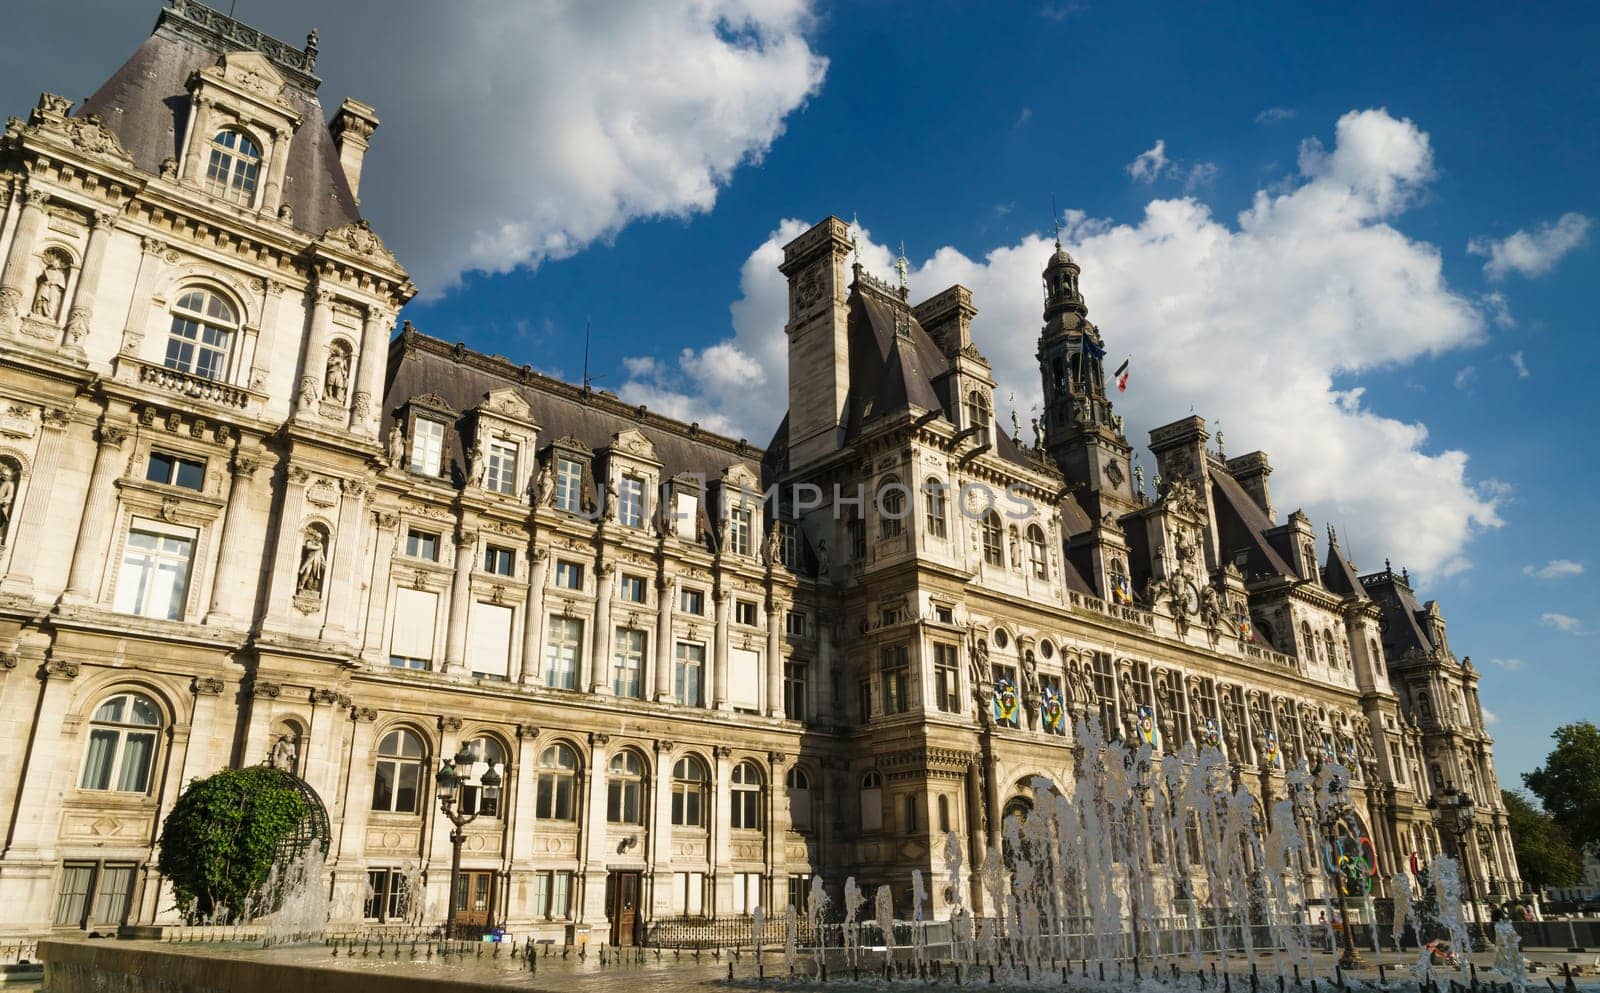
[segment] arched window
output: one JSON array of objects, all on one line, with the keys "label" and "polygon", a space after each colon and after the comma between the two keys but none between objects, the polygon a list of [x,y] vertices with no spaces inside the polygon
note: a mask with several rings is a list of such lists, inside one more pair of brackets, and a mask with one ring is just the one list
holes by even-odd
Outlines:
[{"label": "arched window", "polygon": [[230,352],[238,330],[239,324],[234,308],[220,295],[206,289],[191,289],[182,294],[172,309],[172,319],[164,362],[165,367],[207,379],[220,380],[227,378]]},{"label": "arched window", "polygon": [[986,564],[1001,567],[1005,566],[1005,555],[1003,543],[1003,532],[999,515],[992,510],[983,518],[982,529],[983,556]]},{"label": "arched window", "polygon": [[1331,630],[1324,629],[1323,636],[1325,650],[1327,658],[1327,662],[1330,667],[1336,667],[1338,663],[1338,657],[1336,653],[1334,640]]},{"label": "arched window", "polygon": [[885,539],[897,537],[903,532],[903,522],[906,515],[905,502],[906,488],[897,477],[890,476],[879,484],[876,502],[880,527],[880,537]]},{"label": "arched window", "polygon": [[704,827],[705,792],[708,777],[704,766],[699,759],[693,756],[687,756],[678,760],[673,769],[672,806],[671,823],[676,826],[693,827]]},{"label": "arched window", "polygon": [[91,717],[89,742],[80,780],[81,789],[139,793],[148,793],[155,758],[159,730],[162,723],[160,710],[151,699],[136,693],[122,693],[101,703]]},{"label": "arched window", "polygon": [[247,206],[252,205],[257,186],[262,154],[260,147],[248,136],[235,130],[223,130],[212,139],[206,174],[206,190],[214,196]]},{"label": "arched window", "polygon": [[790,815],[790,823],[793,830],[802,832],[810,830],[812,825],[812,796],[809,778],[800,767],[792,767],[786,775],[785,783],[787,792]]},{"label": "arched window", "polygon": [[937,798],[938,829],[941,834],[948,834],[951,830],[951,825],[949,813],[949,804],[947,795],[940,794]]},{"label": "arched window", "polygon": [[968,427],[977,429],[974,438],[980,446],[990,444],[990,409],[987,395],[981,390],[973,390],[968,394],[967,407]]},{"label": "arched window", "polygon": [[545,749],[539,758],[536,788],[536,815],[539,819],[570,821],[575,819],[575,799],[577,775],[577,758],[571,747],[563,743],[557,743]]},{"label": "arched window", "polygon": [[485,736],[468,742],[468,747],[475,758],[469,776],[462,782],[459,803],[460,813],[490,818],[499,817],[499,797],[489,798],[484,796],[481,789],[481,777],[492,768],[499,774],[504,774],[505,750],[496,738]]},{"label": "arched window", "polygon": [[1302,621],[1300,628],[1301,641],[1300,652],[1306,664],[1316,661],[1317,647],[1308,622]]},{"label": "arched window", "polygon": [[389,732],[380,741],[375,771],[372,804],[373,811],[414,814],[420,811],[422,773],[425,753],[422,741],[414,732],[406,729],[397,729]]},{"label": "arched window", "polygon": [[1376,639],[1369,639],[1369,658],[1367,661],[1370,671],[1375,672],[1381,671],[1381,665],[1382,655],[1378,643]]},{"label": "arched window", "polygon": [[1027,532],[1033,574],[1035,578],[1045,580],[1049,579],[1049,569],[1044,532],[1038,525],[1030,525]]},{"label": "arched window", "polygon": [[904,833],[908,835],[915,835],[921,832],[921,823],[919,797],[916,793],[905,796],[904,803],[904,816],[903,821]]},{"label": "arched window", "polygon": [[930,537],[945,538],[947,534],[947,498],[943,481],[931,476],[923,483],[923,490],[925,509],[925,529]]},{"label": "arched window", "polygon": [[734,829],[761,830],[761,795],[762,779],[760,771],[753,762],[745,761],[735,766],[732,773],[732,788],[730,814],[730,827]]},{"label": "arched window", "polygon": [[613,756],[609,763],[607,785],[607,819],[609,823],[632,824],[642,824],[642,802],[644,766],[637,754],[625,749]]},{"label": "arched window", "polygon": [[882,801],[881,778],[876,771],[868,771],[862,778],[860,788],[860,807],[861,829],[865,831],[878,831],[882,829]]}]

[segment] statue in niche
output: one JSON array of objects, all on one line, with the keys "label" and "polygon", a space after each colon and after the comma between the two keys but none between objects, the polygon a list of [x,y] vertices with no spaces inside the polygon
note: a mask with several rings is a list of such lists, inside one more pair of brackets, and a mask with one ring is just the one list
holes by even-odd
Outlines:
[{"label": "statue in niche", "polygon": [[296,591],[300,595],[319,595],[322,590],[326,563],[325,543],[321,531],[314,527],[307,530],[303,542]]},{"label": "statue in niche", "polygon": [[325,372],[324,387],[324,399],[341,404],[345,402],[348,392],[350,365],[349,353],[342,347],[336,345],[330,349]]},{"label": "statue in niche", "polygon": [[279,736],[273,745],[268,760],[268,765],[275,769],[293,774],[297,767],[298,749],[293,734],[285,733]]},{"label": "statue in niche", "polygon": [[17,484],[16,475],[9,466],[0,466],[0,545],[4,544],[9,538],[9,527],[12,517],[12,510],[15,499]]},{"label": "statue in niche", "polygon": [[1033,650],[1028,650],[1023,653],[1021,668],[1023,694],[1025,699],[1036,698],[1040,696],[1040,684],[1037,671],[1038,665]]},{"label": "statue in niche", "polygon": [[540,466],[535,476],[530,490],[535,506],[547,506],[554,492],[554,475],[549,465],[545,464]]},{"label": "statue in niche", "polygon": [[387,441],[387,459],[390,467],[397,469],[403,468],[406,460],[406,445],[405,438],[398,424],[391,426]]},{"label": "statue in niche", "polygon": [[817,577],[826,579],[830,576],[831,562],[825,538],[820,538],[815,552],[817,563]]},{"label": "statue in niche", "polygon": [[43,258],[44,268],[37,280],[35,293],[30,312],[33,316],[52,322],[58,320],[64,298],[69,270],[69,262],[60,252],[52,251],[46,253]]},{"label": "statue in niche", "polygon": [[780,565],[780,544],[779,525],[774,524],[769,530],[763,546],[763,561],[765,565],[774,566]]},{"label": "statue in niche", "polygon": [[484,453],[480,444],[475,440],[467,455],[466,484],[470,486],[481,485],[484,468]]}]

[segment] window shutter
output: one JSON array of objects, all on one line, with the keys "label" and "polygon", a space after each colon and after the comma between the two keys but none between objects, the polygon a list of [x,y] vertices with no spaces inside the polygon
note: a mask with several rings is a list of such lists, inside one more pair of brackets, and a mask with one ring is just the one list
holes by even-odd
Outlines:
[{"label": "window shutter", "polygon": [[474,602],[469,615],[467,661],[470,673],[508,678],[512,625],[512,608],[483,602]]},{"label": "window shutter", "polygon": [[399,588],[396,593],[390,656],[432,660],[434,655],[435,632],[438,594],[406,588]]}]

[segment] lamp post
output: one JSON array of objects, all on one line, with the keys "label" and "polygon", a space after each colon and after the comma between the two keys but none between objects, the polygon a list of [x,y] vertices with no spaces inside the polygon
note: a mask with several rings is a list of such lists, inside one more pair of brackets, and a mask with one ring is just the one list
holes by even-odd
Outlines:
[{"label": "lamp post", "polygon": [[[452,848],[452,859],[448,895],[448,913],[446,925],[446,939],[456,938],[456,921],[458,905],[457,892],[460,876],[461,851],[466,838],[464,827],[478,817],[476,806],[472,813],[465,814],[456,809],[462,786],[472,777],[472,768],[478,757],[465,741],[454,758],[444,760],[436,776],[436,794],[441,810],[453,825],[450,837]],[[503,777],[491,763],[480,778],[481,795],[479,805],[497,800]]]},{"label": "lamp post", "polygon": [[1349,800],[1347,784],[1342,776],[1332,772],[1327,779],[1326,800],[1319,817],[1319,827],[1329,847],[1328,869],[1337,895],[1343,948],[1339,966],[1347,970],[1365,967],[1365,963],[1356,948],[1348,908],[1348,888],[1361,879],[1361,870],[1357,864],[1340,859],[1337,853],[1342,839],[1357,840],[1358,834],[1351,825],[1355,812]]},{"label": "lamp post", "polygon": [[1455,786],[1447,783],[1440,795],[1431,797],[1426,804],[1438,833],[1451,839],[1453,852],[1461,868],[1464,903],[1470,908],[1474,924],[1482,925],[1478,912],[1467,840],[1472,833],[1476,819],[1476,806],[1470,794],[1457,790]]}]

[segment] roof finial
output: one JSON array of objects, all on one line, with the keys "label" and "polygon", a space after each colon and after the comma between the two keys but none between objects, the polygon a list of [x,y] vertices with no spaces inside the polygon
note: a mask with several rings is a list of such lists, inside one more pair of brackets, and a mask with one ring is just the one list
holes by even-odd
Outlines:
[{"label": "roof finial", "polygon": [[1062,248],[1060,233],[1060,215],[1057,205],[1055,196],[1052,192],[1051,198],[1052,202],[1052,219],[1054,231],[1054,237],[1055,247],[1059,252]]},{"label": "roof finial", "polygon": [[1009,395],[1008,402],[1011,408],[1012,436],[1013,441],[1019,441],[1021,437],[1021,431],[1016,409],[1015,394],[1013,390]]},{"label": "roof finial", "polygon": [[853,210],[849,231],[854,265],[859,267],[860,263],[858,232],[859,234],[859,226],[856,213]]},{"label": "roof finial", "polygon": [[1337,547],[1338,541],[1335,527],[1330,522],[1327,526],[1327,532],[1330,546]]},{"label": "roof finial", "polygon": [[1218,444],[1218,456],[1225,460],[1224,435],[1222,428],[1222,423],[1219,417],[1215,423],[1217,428],[1216,437]]},{"label": "roof finial", "polygon": [[903,291],[908,289],[907,275],[909,268],[909,264],[905,254],[903,240],[899,246],[899,253],[894,265],[897,275],[899,288]]}]

